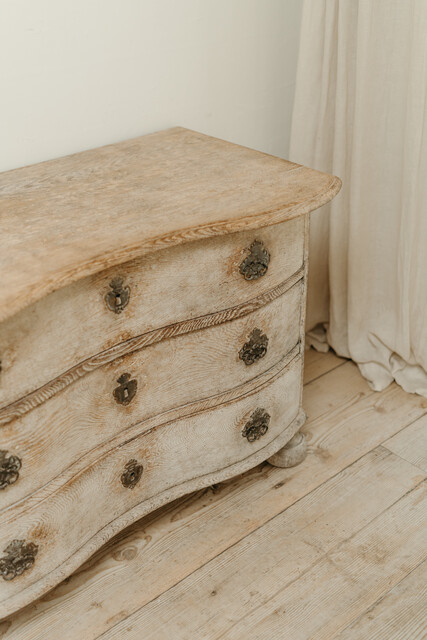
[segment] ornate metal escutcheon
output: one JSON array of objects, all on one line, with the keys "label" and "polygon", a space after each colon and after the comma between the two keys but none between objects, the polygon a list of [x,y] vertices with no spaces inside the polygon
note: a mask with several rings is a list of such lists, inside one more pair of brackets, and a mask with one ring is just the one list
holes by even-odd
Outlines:
[{"label": "ornate metal escutcheon", "polygon": [[253,364],[265,356],[267,352],[268,338],[260,329],[256,328],[250,334],[248,342],[245,343],[239,352],[239,358],[247,365],[251,365]]},{"label": "ornate metal escutcheon", "polygon": [[4,450],[0,450],[0,490],[5,489],[10,485],[14,484],[18,480],[19,476],[19,471],[21,467],[21,461],[19,457],[12,455],[8,456],[8,452]]},{"label": "ornate metal escutcheon", "polygon": [[253,442],[265,435],[268,430],[270,421],[270,416],[267,411],[261,408],[257,408],[251,415],[249,420],[242,431],[242,436],[246,438],[249,442]]},{"label": "ornate metal escutcheon", "polygon": [[0,574],[4,580],[9,581],[20,575],[34,564],[36,556],[38,552],[38,546],[33,543],[27,543],[23,540],[12,540],[4,550],[5,556],[0,558]]},{"label": "ornate metal escutcheon", "polygon": [[270,255],[269,253],[261,241],[255,240],[249,248],[249,254],[242,262],[239,270],[246,280],[255,280],[263,276],[267,272],[270,259]]},{"label": "ornate metal escutcheon", "polygon": [[114,389],[113,394],[116,402],[123,405],[127,405],[131,402],[135,395],[137,390],[137,379],[131,379],[131,374],[127,373],[123,373],[117,380],[119,386]]},{"label": "ornate metal escutcheon", "polygon": [[133,489],[139,481],[141,477],[143,472],[143,468],[142,464],[138,464],[137,460],[131,459],[125,466],[125,470],[121,476],[121,481],[124,487],[128,488]]},{"label": "ornate metal escutcheon", "polygon": [[121,313],[128,304],[130,296],[130,288],[127,286],[123,287],[123,279],[120,277],[115,277],[111,282],[109,286],[112,290],[108,292],[105,296],[105,300],[107,305],[110,310],[117,314]]}]

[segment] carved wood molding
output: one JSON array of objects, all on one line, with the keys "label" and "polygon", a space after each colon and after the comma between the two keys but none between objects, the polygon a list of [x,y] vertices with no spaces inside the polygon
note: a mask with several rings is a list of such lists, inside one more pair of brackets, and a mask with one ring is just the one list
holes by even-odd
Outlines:
[{"label": "carved wood molding", "polygon": [[274,454],[286,444],[300,428],[305,419],[304,411],[300,411],[288,427],[273,440],[264,447],[242,460],[220,470],[197,477],[168,489],[150,499],[143,501],[136,506],[110,522],[101,530],[77,550],[61,564],[41,579],[30,585],[23,590],[0,603],[0,619],[10,614],[10,611],[20,605],[24,598],[26,603],[38,597],[61,581],[65,575],[71,574],[89,558],[103,545],[115,535],[144,516],[166,504],[186,494],[227,480],[250,469],[264,461]]},{"label": "carved wood molding", "polygon": [[78,364],[45,385],[0,410],[0,426],[8,423],[35,408],[86,374],[116,359],[149,346],[156,343],[182,335],[225,323],[245,316],[268,304],[281,296],[304,277],[304,266],[292,276],[275,287],[245,303],[217,312],[166,326],[140,335],[118,344]]},{"label": "carved wood molding", "polygon": [[0,510],[1,517],[7,518],[12,522],[28,511],[27,500],[31,499],[32,507],[36,508],[39,503],[48,499],[54,494],[58,492],[75,477],[89,470],[93,465],[97,465],[115,450],[126,444],[161,428],[166,428],[170,425],[175,425],[179,420],[191,417],[215,408],[224,407],[237,401],[257,393],[271,384],[287,372],[292,366],[298,366],[301,358],[301,344],[299,341],[288,354],[268,370],[244,383],[227,391],[194,401],[167,411],[137,423],[113,437],[90,450],[64,469],[56,476],[17,503],[8,506]]}]

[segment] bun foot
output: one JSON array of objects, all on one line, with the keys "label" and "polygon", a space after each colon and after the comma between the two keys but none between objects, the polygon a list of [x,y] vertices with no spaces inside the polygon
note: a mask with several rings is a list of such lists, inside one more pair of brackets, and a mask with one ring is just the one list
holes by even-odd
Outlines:
[{"label": "bun foot", "polygon": [[292,467],[298,465],[305,459],[307,452],[307,443],[305,437],[301,432],[297,432],[287,444],[275,454],[268,459],[268,462],[274,466],[286,468]]}]

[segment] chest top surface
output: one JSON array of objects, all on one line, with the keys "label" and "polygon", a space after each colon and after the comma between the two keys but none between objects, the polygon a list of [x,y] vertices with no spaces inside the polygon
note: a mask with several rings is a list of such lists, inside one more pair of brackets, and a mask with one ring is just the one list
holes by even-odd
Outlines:
[{"label": "chest top surface", "polygon": [[0,307],[0,321],[55,290],[81,278],[155,250],[210,236],[221,235],[275,224],[312,211],[328,201],[340,190],[339,178],[259,152],[182,128],[176,128],[0,174],[0,295],[4,303]]}]

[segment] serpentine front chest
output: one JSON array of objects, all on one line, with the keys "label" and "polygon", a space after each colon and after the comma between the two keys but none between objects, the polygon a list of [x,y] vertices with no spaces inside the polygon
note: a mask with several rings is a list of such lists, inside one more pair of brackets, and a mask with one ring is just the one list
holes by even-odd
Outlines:
[{"label": "serpentine front chest", "polygon": [[145,514],[186,493],[239,474],[266,459],[285,467],[303,459],[306,445],[299,431],[304,419],[301,406],[308,221],[308,213],[331,199],[341,187],[338,178],[182,128],[178,128],[2,174],[0,178],[0,552],[0,616],[5,616],[32,601],[64,579],[116,533]]}]

